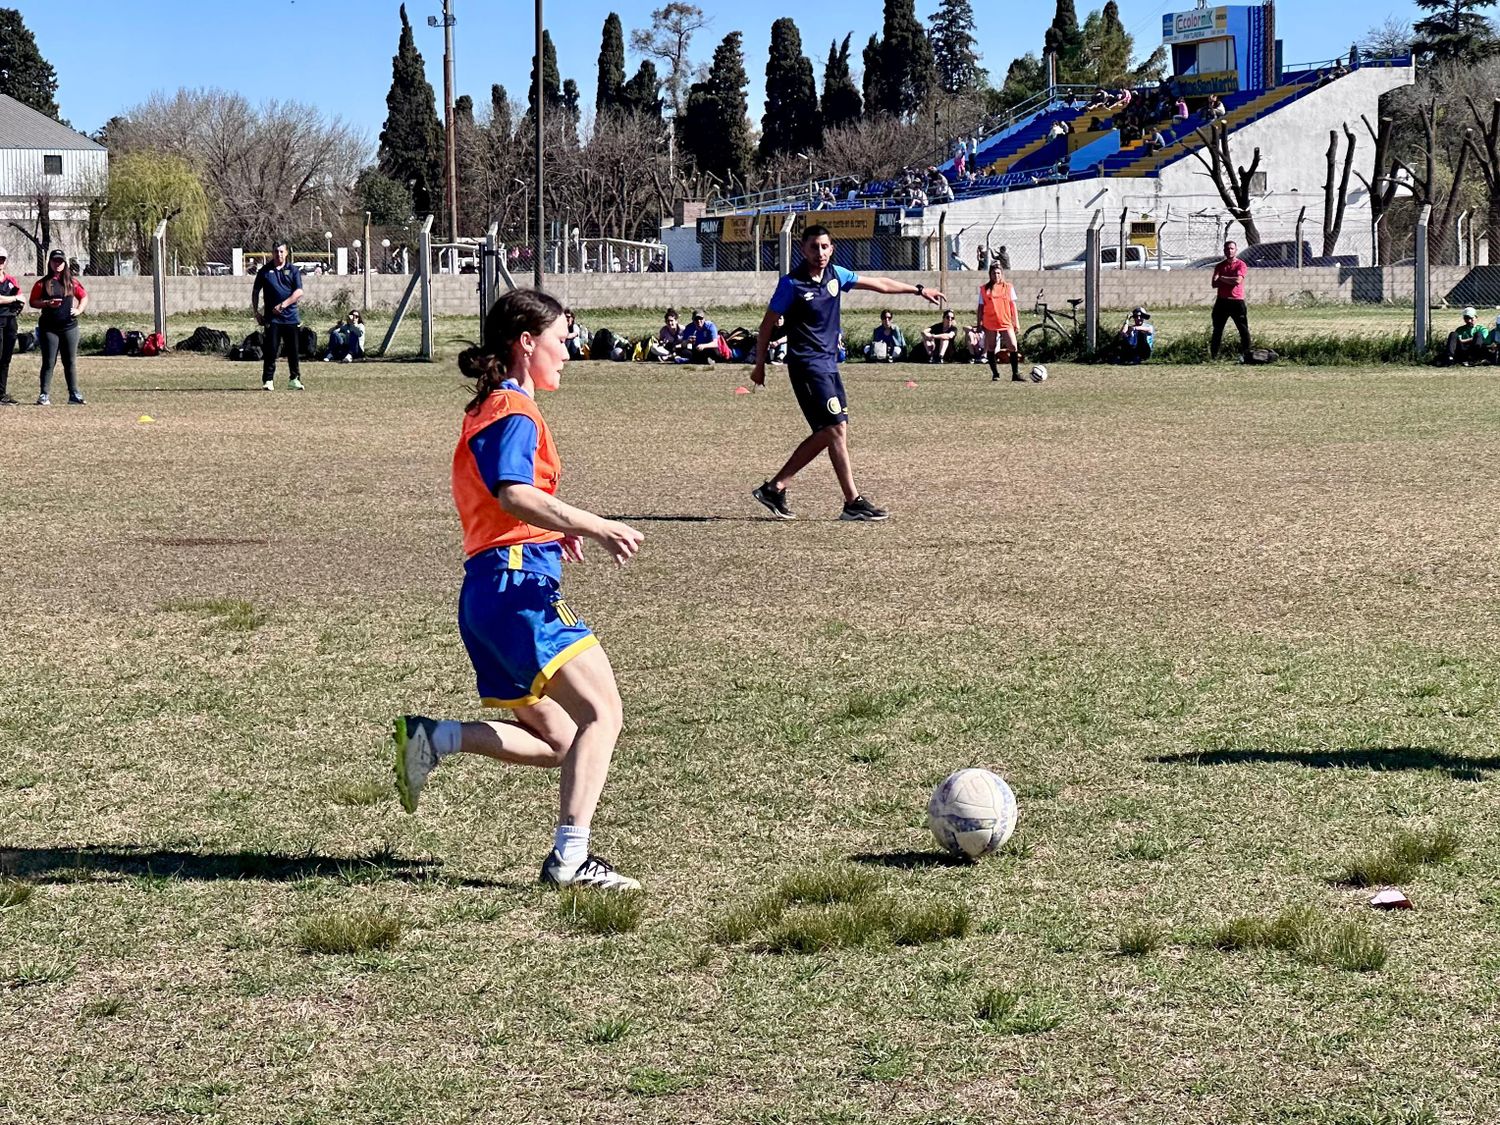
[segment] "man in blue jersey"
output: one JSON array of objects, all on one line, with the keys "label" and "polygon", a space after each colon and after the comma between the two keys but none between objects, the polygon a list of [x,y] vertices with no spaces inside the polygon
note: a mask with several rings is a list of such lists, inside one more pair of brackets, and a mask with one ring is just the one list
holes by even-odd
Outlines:
[{"label": "man in blue jersey", "polygon": [[780,520],[795,519],[786,499],[786,488],[794,476],[826,449],[844,498],[840,520],[868,522],[887,519],[889,513],[862,496],[855,487],[847,443],[847,400],[838,367],[841,293],[856,287],[890,295],[912,294],[938,305],[946,299],[941,292],[889,278],[858,275],[832,263],[833,245],[828,229],[818,224],[805,229],[801,242],[802,263],[778,283],[760,327],[752,382],[763,387],[769,345],[781,316],[785,319],[788,376],[812,434],[802,441],[776,475],[752,491],[752,496]]},{"label": "man in blue jersey", "polygon": [[289,250],[287,243],[280,240],[273,248],[273,261],[257,273],[252,291],[252,304],[258,324],[264,326],[263,345],[263,390],[274,390],[274,377],[277,355],[284,345],[287,351],[289,388],[302,391],[303,385],[300,379],[299,332],[300,318],[297,305],[303,296],[301,272],[297,266],[288,262]]}]

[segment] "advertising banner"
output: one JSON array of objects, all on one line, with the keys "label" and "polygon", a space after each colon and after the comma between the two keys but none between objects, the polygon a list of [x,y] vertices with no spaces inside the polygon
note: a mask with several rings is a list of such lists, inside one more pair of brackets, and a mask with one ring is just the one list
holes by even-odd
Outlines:
[{"label": "advertising banner", "polygon": [[1225,7],[1201,7],[1191,11],[1163,14],[1163,44],[1183,43],[1227,35],[1229,9]]}]

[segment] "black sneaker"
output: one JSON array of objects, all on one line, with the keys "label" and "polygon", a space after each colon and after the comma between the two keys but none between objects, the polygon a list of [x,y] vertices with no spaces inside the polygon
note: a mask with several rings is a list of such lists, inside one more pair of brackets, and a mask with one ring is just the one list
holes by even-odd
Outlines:
[{"label": "black sneaker", "polygon": [[605,859],[591,854],[571,873],[564,873],[561,857],[557,851],[553,849],[544,862],[539,879],[540,884],[559,888],[581,887],[599,890],[628,892],[641,890],[641,885],[637,880],[620,874]]},{"label": "black sneaker", "polygon": [[881,521],[889,518],[889,512],[874,505],[867,499],[861,495],[852,501],[845,503],[839,518],[842,521],[849,521],[868,522]]},{"label": "black sneaker", "polygon": [[19,405],[18,400],[9,394],[0,395],[0,406]]},{"label": "black sneaker", "polygon": [[68,400],[68,405],[78,406],[87,405],[86,400],[81,394],[78,395],[70,396]]},{"label": "black sneaker", "polygon": [[786,520],[795,519],[795,515],[787,504],[785,489],[775,489],[769,480],[752,491],[752,496],[770,511],[775,519]]}]

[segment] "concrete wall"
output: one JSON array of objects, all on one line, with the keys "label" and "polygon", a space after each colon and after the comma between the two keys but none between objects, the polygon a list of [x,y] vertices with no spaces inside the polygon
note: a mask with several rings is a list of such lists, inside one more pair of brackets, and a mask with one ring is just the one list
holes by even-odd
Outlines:
[{"label": "concrete wall", "polygon": [[[548,275],[545,288],[565,303],[579,309],[676,307],[685,318],[697,306],[713,317],[717,309],[765,305],[778,279],[772,272]],[[1413,270],[1409,267],[1251,270],[1248,295],[1252,304],[1361,303],[1411,303]],[[1106,270],[1100,277],[1105,308],[1203,306],[1212,302],[1208,270]],[[167,280],[170,315],[229,308],[249,312],[250,277],[174,277]],[[81,280],[90,294],[89,317],[150,317],[152,310],[151,278],[86,277]],[[1083,271],[1011,271],[1023,310],[1043,295],[1048,303],[1063,308],[1069,298],[1083,298]],[[1478,303],[1473,293],[1500,293],[1500,283],[1491,284],[1485,270],[1446,266],[1432,269],[1432,294],[1435,303]],[[472,275],[433,277],[433,289],[437,315],[478,315],[476,278]],[[360,276],[306,278],[307,301],[328,304],[340,289],[353,294],[352,308],[363,304]],[[847,309],[864,312],[887,306],[902,310],[923,308],[918,298],[854,290],[844,300]],[[982,274],[970,270],[949,272],[946,291],[951,304],[963,311],[975,305]],[[394,310],[408,279],[399,275],[372,275],[372,310]],[[937,289],[943,283],[938,273],[905,272],[885,275]],[[19,277],[28,294],[35,277]],[[415,302],[409,315],[419,315]]]}]

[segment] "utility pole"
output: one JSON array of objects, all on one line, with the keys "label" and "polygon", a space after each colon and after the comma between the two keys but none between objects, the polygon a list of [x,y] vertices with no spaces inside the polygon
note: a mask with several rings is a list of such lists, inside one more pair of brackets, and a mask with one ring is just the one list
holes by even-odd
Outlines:
[{"label": "utility pole", "polygon": [[543,286],[543,274],[542,251],[545,243],[543,197],[543,121],[544,111],[543,80],[543,0],[535,0],[535,57],[534,116],[535,134],[534,141],[535,169],[534,194],[533,200],[535,225],[531,247],[533,256],[534,287],[540,291]]},{"label": "utility pole", "polygon": [[454,56],[453,27],[456,21],[452,13],[452,0],[443,0],[443,14],[440,22],[437,16],[428,16],[428,24],[432,27],[442,26],[444,33],[445,169],[447,209],[450,221],[449,228],[451,242],[457,242],[459,235],[459,219],[457,205],[456,148],[456,126],[454,116]]}]

